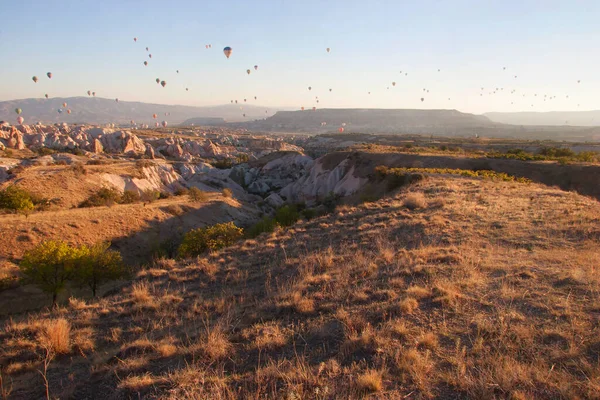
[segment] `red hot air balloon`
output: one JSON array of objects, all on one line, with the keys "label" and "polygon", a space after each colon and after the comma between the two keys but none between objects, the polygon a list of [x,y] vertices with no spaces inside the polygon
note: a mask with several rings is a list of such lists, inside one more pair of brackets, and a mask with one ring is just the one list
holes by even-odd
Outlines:
[{"label": "red hot air balloon", "polygon": [[153,114],[153,118],[156,119],[157,118],[157,114],[155,114],[157,113]]},{"label": "red hot air balloon", "polygon": [[67,112],[69,114],[73,113],[72,112],[71,109],[68,109]]},{"label": "red hot air balloon", "polygon": [[53,78],[52,77],[52,74],[53,73],[49,72],[46,74],[49,79]]},{"label": "red hot air balloon", "polygon": [[344,128],[342,127],[341,127],[337,130],[341,133],[345,132],[344,131]]},{"label": "red hot air balloon", "polygon": [[133,38],[134,42],[137,42],[137,37],[135,37]]}]

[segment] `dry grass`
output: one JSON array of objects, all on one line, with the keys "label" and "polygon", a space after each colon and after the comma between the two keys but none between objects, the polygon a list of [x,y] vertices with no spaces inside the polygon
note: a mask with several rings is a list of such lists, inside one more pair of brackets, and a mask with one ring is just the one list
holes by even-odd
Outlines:
[{"label": "dry grass", "polygon": [[409,193],[405,198],[403,202],[403,206],[411,210],[426,208],[427,206],[427,201],[422,193]]},{"label": "dry grass", "polygon": [[[42,366],[44,350],[37,338],[47,320],[63,319],[71,322],[71,352],[52,363],[49,377],[72,377],[70,394],[60,392],[60,382],[55,381],[55,398],[83,398],[88,393],[118,393],[122,398],[206,399],[267,398],[430,398],[521,399],[596,398],[600,388],[600,341],[596,332],[600,300],[600,205],[595,201],[575,194],[534,185],[486,181],[467,178],[433,177],[376,202],[341,208],[338,213],[299,223],[292,231],[276,231],[261,241],[246,241],[196,261],[178,262],[163,260],[152,265],[152,270],[118,293],[99,300],[73,301],[68,307],[15,317],[0,330],[0,361],[2,376],[8,376],[22,399],[43,397],[43,383],[31,379]],[[405,196],[420,192],[428,205],[414,213],[405,206]],[[443,207],[431,206],[443,198]]]},{"label": "dry grass", "polygon": [[68,354],[71,349],[71,340],[70,336],[71,332],[71,325],[66,319],[62,318],[43,321],[41,329],[39,333],[38,340],[41,346],[47,349],[54,354]]}]

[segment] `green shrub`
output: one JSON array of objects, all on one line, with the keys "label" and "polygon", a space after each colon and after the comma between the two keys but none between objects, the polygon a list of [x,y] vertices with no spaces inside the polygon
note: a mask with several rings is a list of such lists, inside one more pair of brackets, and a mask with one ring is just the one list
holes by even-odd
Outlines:
[{"label": "green shrub", "polygon": [[126,270],[122,260],[121,254],[117,251],[109,250],[110,243],[99,243],[92,246],[81,246],[77,251],[77,256],[74,273],[74,279],[82,285],[87,285],[92,291],[93,296],[96,297],[97,288],[105,282],[121,278],[126,275]]},{"label": "green shrub", "polygon": [[14,185],[11,185],[5,189],[0,191],[0,209],[6,209],[21,212],[26,212],[34,210],[34,204],[31,195],[26,191]]},{"label": "green shrub", "polygon": [[275,219],[277,223],[284,227],[288,227],[292,225],[297,222],[300,217],[300,213],[298,211],[296,206],[292,205],[286,205],[281,207],[277,210],[275,215]]},{"label": "green shrub", "polygon": [[181,187],[179,187],[175,190],[174,194],[175,196],[179,196],[188,195],[189,194],[189,190],[187,188]]},{"label": "green shrub", "polygon": [[230,198],[234,195],[233,194],[232,190],[228,188],[224,188],[222,191],[222,195],[226,198]]},{"label": "green shrub", "polygon": [[104,206],[108,206],[112,205],[121,201],[121,194],[116,188],[108,187],[103,187],[93,194],[79,205],[80,208],[91,207]]},{"label": "green shrub", "polygon": [[227,158],[226,159],[218,160],[212,163],[212,166],[219,169],[227,169],[232,168],[234,164],[232,160]]},{"label": "green shrub", "polygon": [[246,236],[250,238],[254,238],[258,236],[263,233],[269,233],[274,231],[278,225],[277,221],[273,218],[268,217],[264,217],[264,218],[248,229],[246,231]]},{"label": "green shrub", "polygon": [[188,194],[191,200],[197,202],[204,202],[208,201],[208,193],[201,190],[195,187],[193,187],[189,189]]},{"label": "green shrub", "polygon": [[222,223],[203,228],[192,230],[185,234],[182,242],[178,250],[179,257],[192,257],[200,255],[206,251],[214,251],[231,245],[243,236],[243,229],[238,227],[232,222]]},{"label": "green shrub", "polygon": [[52,295],[52,305],[56,306],[57,295],[64,289],[66,282],[73,277],[75,265],[80,257],[81,253],[78,249],[71,247],[63,241],[47,241],[40,244],[33,249],[25,253],[19,266],[22,273],[26,277],[33,283],[40,287],[44,291]]},{"label": "green shrub", "polygon": [[121,201],[120,202],[124,204],[129,204],[139,202],[141,199],[139,192],[131,190],[126,190],[121,197]]},{"label": "green shrub", "polygon": [[316,209],[312,208],[307,208],[301,211],[301,213],[303,218],[308,221],[318,216],[318,213]]}]

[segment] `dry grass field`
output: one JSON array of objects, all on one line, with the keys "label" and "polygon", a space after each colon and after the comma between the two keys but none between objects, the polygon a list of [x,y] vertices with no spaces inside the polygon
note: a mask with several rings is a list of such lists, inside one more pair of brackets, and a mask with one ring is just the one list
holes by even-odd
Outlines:
[{"label": "dry grass field", "polygon": [[201,258],[189,260],[157,260],[117,294],[94,301],[71,300],[67,306],[4,320],[0,335],[1,396],[12,399],[56,398],[65,399],[131,398],[190,399],[388,399],[470,398],[477,399],[571,399],[598,398],[600,391],[600,205],[596,200],[545,186],[450,176],[432,176],[379,201],[337,208],[334,213],[246,241]]}]

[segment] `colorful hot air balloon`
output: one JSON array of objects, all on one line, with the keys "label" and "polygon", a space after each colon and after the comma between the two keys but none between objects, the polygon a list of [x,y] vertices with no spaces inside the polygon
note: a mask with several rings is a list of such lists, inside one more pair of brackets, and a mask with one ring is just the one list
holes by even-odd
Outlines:
[{"label": "colorful hot air balloon", "polygon": [[69,114],[71,114],[72,111],[70,110],[72,109],[68,109],[67,112]]},{"label": "colorful hot air balloon", "polygon": [[157,79],[155,80],[158,85],[160,83],[160,79],[159,78],[155,78]]},{"label": "colorful hot air balloon", "polygon": [[149,51],[149,47],[144,48],[147,50],[145,51]]},{"label": "colorful hot air balloon", "polygon": [[147,55],[150,57],[148,58],[152,58],[152,54]]},{"label": "colorful hot air balloon", "polygon": [[160,82],[161,86],[164,87],[166,86],[166,80],[165,82],[164,80]]},{"label": "colorful hot air balloon", "polygon": [[49,97],[49,95],[47,94],[45,94],[45,98],[48,99]]},{"label": "colorful hot air balloon", "polygon": [[96,92],[92,92],[92,96],[95,97],[96,96]]},{"label": "colorful hot air balloon", "polygon": [[91,92],[89,89],[87,92],[88,96],[91,96]]},{"label": "colorful hot air balloon", "polygon": [[312,107],[312,110],[315,111],[316,111],[316,107]]},{"label": "colorful hot air balloon", "polygon": [[22,113],[22,109],[18,108],[16,108],[15,111],[17,114],[21,114]]},{"label": "colorful hot air balloon", "polygon": [[137,42],[137,37],[135,37],[133,38],[134,42]]},{"label": "colorful hot air balloon", "polygon": [[167,127],[167,121],[162,121],[162,123],[161,123],[163,127]]},{"label": "colorful hot air balloon", "polygon": [[337,130],[341,133],[345,132],[344,131],[344,128],[342,127],[341,127]]},{"label": "colorful hot air balloon", "polygon": [[248,75],[252,72],[250,71],[252,70],[248,69],[246,71]]},{"label": "colorful hot air balloon", "polygon": [[257,70],[258,70],[258,65],[254,65],[254,69]]},{"label": "colorful hot air balloon", "polygon": [[157,118],[157,114],[155,114],[157,113],[153,114],[153,118],[156,119]]},{"label": "colorful hot air balloon", "polygon": [[301,109],[303,112],[305,108],[302,106]]},{"label": "colorful hot air balloon", "polygon": [[148,64],[148,62],[146,61],[144,61],[144,65],[147,66]]},{"label": "colorful hot air balloon", "polygon": [[67,103],[65,101],[63,104],[64,109],[65,108],[67,107]]},{"label": "colorful hot air balloon", "polygon": [[51,72],[47,72],[47,74],[46,74],[49,79],[53,78],[52,77],[52,73]]},{"label": "colorful hot air balloon", "polygon": [[329,53],[330,52],[330,48],[328,48],[325,50]]},{"label": "colorful hot air balloon", "polygon": [[23,124],[24,120],[25,119],[21,116],[20,115],[17,119],[18,124],[21,125]]},{"label": "colorful hot air balloon", "polygon": [[223,50],[224,53],[227,58],[229,59],[232,53],[232,48],[230,47],[225,47]]},{"label": "colorful hot air balloon", "polygon": [[155,128],[156,126],[158,128],[160,125],[159,121],[158,123],[157,121],[155,124]]},{"label": "colorful hot air balloon", "polygon": [[32,79],[36,84],[38,81],[38,80],[37,76],[33,76]]},{"label": "colorful hot air balloon", "polygon": [[209,48],[208,44],[204,46],[206,47],[204,48],[208,49]]}]

